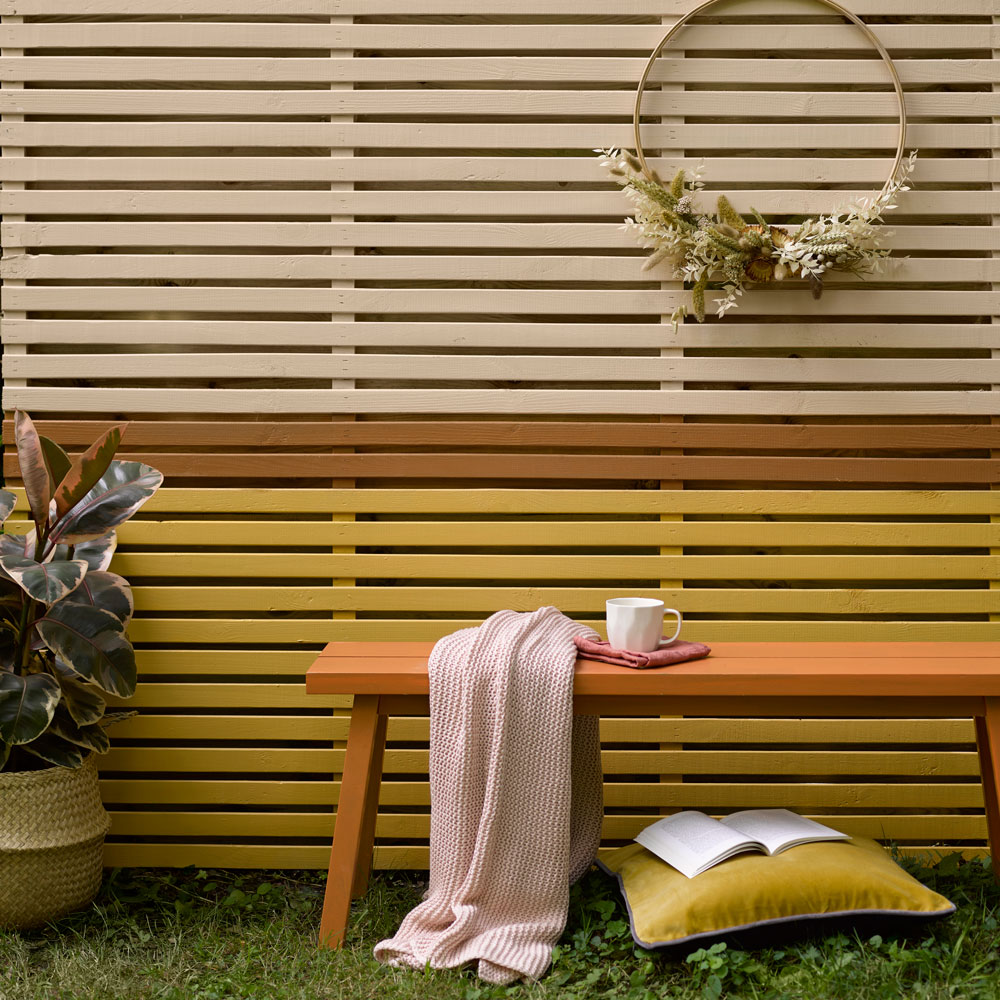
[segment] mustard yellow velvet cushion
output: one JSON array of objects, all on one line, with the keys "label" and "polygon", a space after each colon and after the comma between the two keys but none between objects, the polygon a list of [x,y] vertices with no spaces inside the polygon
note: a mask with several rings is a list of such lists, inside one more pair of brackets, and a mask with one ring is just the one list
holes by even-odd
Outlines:
[{"label": "mustard yellow velvet cushion", "polygon": [[740,854],[690,880],[637,843],[629,844],[601,858],[599,865],[618,878],[629,911],[633,938],[641,947],[657,947],[778,922],[858,914],[931,916],[952,913],[956,907],[942,896],[926,888],[895,864],[885,849],[873,841],[855,837],[850,841],[806,844],[771,857],[755,853]]}]

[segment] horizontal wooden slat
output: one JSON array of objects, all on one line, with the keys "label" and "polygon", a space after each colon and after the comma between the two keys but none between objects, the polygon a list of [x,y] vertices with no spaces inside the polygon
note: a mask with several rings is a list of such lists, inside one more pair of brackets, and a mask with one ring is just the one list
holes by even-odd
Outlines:
[{"label": "horizontal wooden slat", "polygon": [[[461,588],[401,586],[385,587],[296,588],[271,585],[266,588],[213,586],[135,587],[134,594],[138,612],[268,611],[277,613],[291,611],[410,612],[490,612],[499,607],[528,612],[542,605],[555,605],[569,614],[603,612],[605,600],[620,595],[621,587],[465,587]],[[871,614],[925,614],[930,607],[939,615],[1000,613],[1000,594],[997,589],[870,589],[858,586],[840,590],[828,589],[688,588],[682,589],[630,587],[630,594],[663,600],[669,606],[683,605],[686,615],[704,613],[821,614],[853,616]]]},{"label": "horizontal wooden slat", "polygon": [[[321,710],[350,707],[350,696],[316,698],[305,693],[304,684],[292,683],[233,683],[226,677],[215,683],[170,683],[144,682],[139,684],[135,695],[128,699],[110,699],[118,707],[137,710],[152,709],[184,710],[192,708],[226,710],[264,709],[273,712],[298,710],[312,708]],[[193,663],[200,654],[196,651],[186,654]],[[309,661],[316,659],[313,651]],[[301,670],[303,675],[308,664]]]},{"label": "horizontal wooden slat", "polygon": [[[266,622],[251,618],[225,620],[178,618],[138,619],[129,628],[135,641],[155,643],[203,644],[221,641],[233,644],[246,643],[252,646],[274,643],[304,644],[315,651],[329,641],[436,640],[457,630],[481,625],[484,614],[466,618],[367,618],[358,620]],[[693,640],[706,642],[733,641],[973,641],[994,642],[1000,640],[1000,623],[962,616],[952,620],[905,619],[885,621],[847,618],[830,620],[766,619],[732,617],[728,620],[708,620],[689,624],[685,634]],[[600,632],[604,628],[604,615],[591,617],[584,613],[575,617]],[[226,705],[225,698],[234,696],[230,688],[217,704]],[[255,707],[266,707],[266,701]]]},{"label": "horizontal wooden slat", "polygon": [[[279,813],[265,812],[248,813],[123,811],[112,813],[112,834],[116,837],[164,836],[168,829],[172,835],[241,837],[249,827],[261,836],[280,837],[331,837],[335,818],[326,813],[294,812]],[[978,817],[968,816],[927,817],[899,816],[845,817],[821,817],[819,821],[853,835],[898,839],[937,836],[956,839],[980,839],[985,836],[985,822]],[[429,834],[430,816],[423,814],[383,814],[377,819],[376,838],[425,839]],[[605,817],[602,834],[605,838],[628,839],[657,819],[655,815]]]},{"label": "horizontal wooden slat", "polygon": [[[8,378],[51,379],[77,378],[124,379],[157,376],[171,379],[263,377],[290,379],[350,378],[355,379],[403,379],[410,381],[482,380],[635,382],[708,381],[895,384],[899,383],[984,384],[1000,381],[1000,359],[936,359],[670,358],[487,356],[403,354],[199,353],[16,355],[4,359]],[[65,288],[65,295],[53,295],[54,289],[9,289],[4,296],[10,308],[25,308],[33,297],[40,300],[39,307],[69,307],[75,298],[79,309],[87,306],[86,290]],[[551,307],[564,312],[571,297],[579,298],[581,311],[589,308],[588,292],[540,293],[537,308],[531,292],[520,292],[526,312],[544,308],[546,293],[560,296]],[[605,291],[599,295],[609,304],[619,301],[621,311],[630,311],[629,300],[648,295],[648,303],[634,302],[634,311],[651,311],[660,293],[623,293],[618,301]],[[121,308],[134,307],[145,297],[151,309],[158,305],[155,290],[136,288],[134,296],[122,296],[117,303]],[[312,308],[310,290],[289,290],[288,299],[301,298],[303,311]],[[243,289],[232,289],[231,309],[242,296],[251,310],[256,305]],[[407,291],[399,299],[414,298],[412,310],[420,309],[420,292]],[[314,290],[315,296],[332,297],[347,293]],[[206,289],[204,299],[213,301],[220,292]],[[260,296],[283,297],[275,290],[266,290]],[[971,308],[976,308],[976,297],[965,293],[954,293],[972,299]],[[172,299],[174,292],[201,290],[164,289]],[[110,296],[109,310],[115,308],[115,295]],[[1000,312],[1000,296],[991,296]],[[476,290],[469,298],[484,294]],[[94,289],[97,298],[104,289]]]},{"label": "horizontal wooden slat", "polygon": [[[325,216],[333,214],[455,217],[460,216],[502,216],[557,219],[562,216],[619,216],[622,210],[621,194],[616,191],[533,192],[483,191],[361,191],[345,192],[289,191],[271,192],[264,201],[256,191],[62,191],[38,191],[0,192],[0,209],[7,213],[75,215],[172,215]],[[730,199],[737,210],[748,213],[754,207],[769,215],[830,213],[874,193],[870,191],[759,190],[750,194],[736,193]],[[907,216],[1000,213],[1000,193],[979,191],[916,192],[905,200]],[[948,272],[930,273],[929,280],[944,281]],[[960,277],[975,281],[974,272]],[[628,280],[637,279],[634,271]]]},{"label": "horizontal wooden slat", "polygon": [[[808,424],[688,423],[544,421],[323,421],[171,421],[130,421],[123,437],[123,447],[202,446],[244,447],[399,446],[476,446],[600,448],[691,448],[728,450],[757,449],[903,449],[917,451],[1000,448],[1000,425],[984,423],[924,424]],[[59,442],[71,452],[88,445],[116,424],[111,420],[35,420],[40,432]],[[8,440],[13,438],[14,424],[10,419],[3,421],[3,434]],[[336,530],[355,529],[356,525],[329,526]]]},{"label": "horizontal wooden slat", "polygon": [[[566,480],[642,480],[655,479],[831,482],[848,480],[858,483],[996,483],[1000,478],[1000,459],[860,458],[843,457],[827,458],[740,456],[712,457],[611,456],[530,454],[502,455],[419,453],[415,454],[335,455],[330,456],[257,454],[242,456],[222,456],[207,454],[121,454],[123,459],[145,461],[172,479],[195,478],[272,478],[297,479],[323,477],[414,479]],[[5,456],[4,465],[10,475],[17,472],[15,455]],[[482,537],[473,544],[494,544]]]},{"label": "horizontal wooden slat", "polygon": [[[762,547],[788,545],[798,547],[958,548],[963,547],[984,548],[1000,542],[1000,523],[920,523],[794,521],[790,522],[732,521],[573,521],[529,520],[522,516],[515,521],[347,521],[327,523],[312,521],[222,521],[218,520],[136,521],[118,528],[118,544],[165,548],[188,546],[283,548],[369,545],[419,547],[507,546],[578,547],[583,537],[589,547],[632,547],[674,545]],[[29,531],[31,521],[10,519],[6,528],[15,534]]]},{"label": "horizontal wooden slat", "polygon": [[[760,743],[799,744],[820,743],[971,744],[975,739],[972,720],[854,720],[799,719],[793,720],[604,718],[600,722],[601,739],[607,742]],[[285,741],[292,728],[302,740],[346,740],[350,718],[297,715],[155,715],[147,713],[116,724],[114,730],[116,743],[133,739]],[[389,741],[427,741],[429,733],[429,719],[392,717],[387,725]]]},{"label": "horizontal wooden slat", "polygon": [[[976,751],[927,752],[855,751],[773,751],[737,750],[604,750],[601,764],[606,775],[655,774],[681,772],[692,775],[717,774],[767,774],[784,776],[861,775],[873,778],[886,776],[976,776],[980,773]],[[345,751],[332,749],[263,747],[241,748],[154,746],[141,747],[116,745],[101,761],[102,771],[121,773],[158,771],[168,759],[171,772],[282,773],[342,772]],[[427,774],[429,752],[425,749],[391,749],[386,750],[384,772],[395,774]]]},{"label": "horizontal wooden slat", "polygon": [[[616,782],[604,785],[605,805],[618,808],[660,806],[709,809],[716,808],[786,807],[793,802],[799,810],[831,808],[851,809],[920,808],[956,809],[982,807],[981,786],[972,783],[896,784],[873,781],[848,785],[739,782],[698,783]],[[149,802],[140,796],[157,793],[160,802],[232,802],[251,805],[259,802],[326,805],[335,800],[335,783],[320,780],[275,782],[249,780],[183,781],[164,780],[141,782],[105,777],[101,783],[106,803]],[[384,805],[429,805],[429,789],[426,782],[384,781],[380,801]],[[201,797],[213,792],[218,798]]]},{"label": "horizontal wooden slat", "polygon": [[[619,807],[641,807],[653,805],[673,805],[687,808],[724,809],[788,803],[798,794],[801,811],[820,808],[863,809],[922,807],[932,802],[937,809],[975,808],[981,804],[981,789],[972,783],[895,785],[875,782],[851,786],[742,783],[738,785],[727,783],[614,783],[604,787],[607,804]],[[327,807],[338,800],[339,783],[324,780],[288,781],[248,779],[158,779],[154,781],[102,776],[101,785],[104,801],[109,804],[150,804],[149,795],[156,795],[156,803],[189,805],[233,803],[252,806],[256,804]],[[387,781],[382,784],[380,804],[398,806],[429,806],[429,791],[426,782]]]},{"label": "horizontal wooden slat", "polygon": [[[256,618],[139,618],[130,624],[130,635],[136,643],[193,645],[217,642],[233,646],[279,644],[307,646],[316,651],[329,641],[422,641],[432,642],[459,629],[481,625],[484,615],[467,618],[382,618],[348,619],[326,622],[311,620],[273,621]],[[996,623],[978,619],[932,619],[884,621],[860,619],[802,620],[791,617],[774,619],[689,621],[687,633],[692,639],[709,643],[744,639],[760,641],[969,641],[994,642],[1000,633]],[[604,616],[576,615],[578,620],[604,633]],[[195,691],[201,697],[208,697],[207,692]]]},{"label": "horizontal wooden slat", "polygon": [[196,553],[117,553],[112,563],[114,570],[127,577],[145,576],[240,577],[293,577],[517,579],[617,579],[682,576],[688,579],[735,579],[960,580],[1000,578],[1000,556],[898,555],[888,562],[884,556],[770,555],[730,556],[508,555],[493,555],[262,553]]},{"label": "horizontal wooden slat", "polygon": [[[630,125],[612,123],[480,124],[361,123],[339,124],[248,122],[111,122],[33,122],[0,124],[0,143],[13,146],[54,147],[244,147],[381,148],[452,149],[562,149],[589,150],[599,146],[627,146],[635,142]],[[765,124],[730,126],[721,132],[717,124],[647,125],[643,130],[643,143],[655,148],[667,148],[835,150],[842,147],[895,150],[898,132],[896,124]],[[915,149],[987,149],[997,145],[997,126],[972,123],[917,123],[907,128],[908,143]]]},{"label": "horizontal wooden slat", "polygon": [[[734,514],[746,517],[762,515],[908,515],[919,516],[1000,515],[1000,491],[852,490],[789,490],[785,489],[665,491],[661,490],[431,489],[274,489],[176,488],[164,486],[142,507],[145,515],[166,512],[231,513],[258,513],[285,516],[289,513],[334,514],[464,513],[475,514]],[[14,485],[17,511],[28,510],[23,487]]]},{"label": "horizontal wooden slat", "polygon": [[6,319],[4,326],[7,344],[200,344],[314,346],[420,346],[542,348],[606,348],[609,342],[624,348],[702,347],[749,348],[799,347],[804,335],[814,347],[939,348],[943,343],[954,349],[1000,349],[1000,328],[980,323],[901,323],[883,322],[823,323],[818,317],[788,322],[733,323],[708,321],[702,325],[680,324],[676,331],[661,323],[527,322],[354,322],[350,323],[265,321],[112,319]]},{"label": "horizontal wooden slat", "polygon": [[[622,116],[631,114],[635,95],[629,91],[396,89],[390,90],[275,90],[79,89],[67,87],[35,90],[5,90],[0,96],[0,113],[54,115],[64,118],[80,115],[129,115],[218,116],[269,115],[279,116],[380,114],[384,116],[465,115],[480,117],[520,115],[533,117]],[[843,119],[893,118],[899,114],[895,93],[810,92],[773,90],[764,92],[729,91],[653,92],[643,102],[643,111],[650,115],[722,115],[740,121],[757,118],[774,118],[776,106],[784,117],[808,116]],[[908,115],[927,117],[974,117],[996,115],[1000,109],[1000,94],[960,93],[912,93],[905,99]]]},{"label": "horizontal wooden slat", "polygon": [[[0,79],[15,81],[140,81],[145,82],[206,81],[402,83],[446,81],[510,83],[595,83],[632,84],[641,76],[645,59],[613,56],[426,56],[419,54],[403,57],[383,56],[377,59],[333,59],[247,55],[232,57],[199,54],[194,49],[191,56],[135,56],[121,55],[4,57],[0,62]],[[650,85],[661,82],[694,83],[735,81],[777,85],[844,84],[886,85],[888,80],[882,63],[868,58],[807,60],[793,56],[779,60],[735,57],[721,58],[704,57],[657,61],[650,73]],[[952,83],[977,84],[996,82],[999,70],[990,60],[978,58],[908,58],[898,60],[896,68],[904,85]]]},{"label": "horizontal wooden slat", "polygon": [[3,398],[5,410],[107,412],[116,409],[139,413],[174,411],[213,413],[509,413],[750,414],[873,414],[959,414],[965,416],[1000,413],[1000,399],[986,391],[808,391],[701,391],[697,392],[614,390],[502,390],[430,389],[417,390],[143,389],[119,388],[95,389],[6,386]]},{"label": "horizontal wooden slat", "polygon": [[[373,312],[390,314],[439,313],[568,314],[648,315],[675,308],[687,299],[685,291],[530,289],[526,290],[458,289],[262,289],[26,286],[5,289],[6,307],[17,310],[133,311],[252,312],[258,313]],[[1000,292],[917,290],[830,290],[824,297],[826,315],[850,315],[860,308],[869,314],[979,316],[1000,313]],[[746,314],[808,315],[813,299],[804,282],[789,281],[782,287],[758,291],[747,303]],[[422,365],[443,365],[435,380],[475,379],[477,366],[491,361],[462,357],[458,359],[407,358],[406,365],[417,379]],[[961,366],[960,362],[916,361],[894,363],[903,373],[895,381],[915,383],[940,380],[907,376],[907,368]],[[559,362],[532,357],[527,374],[504,375],[502,368],[490,377],[521,379],[546,376],[546,365],[559,369]],[[351,365],[385,368],[378,358],[324,356],[323,367]],[[272,355],[257,374],[281,374],[284,367],[310,359],[290,355]],[[226,355],[224,361],[230,372],[261,361],[259,355]],[[615,366],[628,367],[628,361],[603,358],[583,363],[593,368],[603,364],[613,380]],[[878,361],[854,362],[857,369],[878,377]],[[103,357],[104,366],[127,365],[128,355]],[[678,364],[704,369],[720,362],[686,359]],[[45,358],[52,378],[59,377],[59,358]],[[171,353],[162,363],[166,367],[183,365],[186,359]],[[198,366],[210,373],[214,357],[198,355]],[[650,363],[650,381],[664,378],[655,370],[671,363]],[[29,367],[38,363],[29,357],[9,363]],[[989,382],[991,362],[978,361],[984,375]],[[492,364],[516,366],[518,359],[508,358]],[[10,377],[25,377],[25,372],[10,370]],[[817,366],[836,367],[834,362],[813,362]],[[564,370],[572,373],[575,367],[567,361]],[[319,370],[314,377],[323,377],[328,373]],[[698,380],[697,373],[684,379]],[[147,357],[147,373],[153,360]]]},{"label": "horizontal wooden slat", "polygon": [[[0,158],[0,180],[102,182],[162,181],[211,183],[264,181],[274,185],[323,181],[511,183],[573,182],[594,183],[603,179],[592,152],[582,150],[575,155],[549,157],[505,155],[493,157],[462,153],[449,156],[410,156],[320,157],[309,155],[285,156],[101,156],[95,155]],[[705,156],[705,180],[716,187],[737,182],[765,185],[834,183],[878,186],[885,180],[886,162],[881,158],[774,157],[761,154],[753,158]],[[1000,164],[994,158],[950,158],[946,151],[941,156],[918,159],[913,177],[915,184],[984,184],[1000,180]],[[663,175],[673,175],[679,168],[692,169],[690,160],[676,156],[657,156],[650,153],[647,162]],[[933,193],[915,189],[914,197]],[[982,198],[987,192],[968,192]]]},{"label": "horizontal wooden slat", "polygon": [[[306,694],[304,679],[307,667],[318,655],[313,651],[296,679],[266,683],[234,682],[223,675],[211,681],[186,682],[172,681],[168,683],[153,679],[140,684],[134,698],[113,700],[118,706],[151,711],[158,715],[182,712],[190,709],[211,710],[211,714],[234,711],[265,710],[272,715],[299,713],[330,719],[329,710],[351,707],[351,696]],[[933,720],[917,726],[912,739],[905,736],[902,728],[909,723],[902,718],[894,720],[870,720],[870,726],[858,723],[857,738],[844,736],[837,728],[825,729],[818,720],[815,729],[805,728],[802,734],[819,733],[811,742],[878,743],[917,743],[922,735],[930,743],[968,742],[971,737],[957,735],[961,724],[970,733],[970,719],[951,720],[940,729],[927,728]],[[800,742],[788,734],[789,721],[756,719],[726,727],[730,742],[748,741],[761,744]],[[201,674],[214,665],[210,650],[157,651],[162,663],[169,656],[171,666],[184,657],[191,663],[201,656]],[[684,742],[679,738],[661,736],[658,719],[636,725],[635,733],[627,741],[658,742]],[[267,650],[231,650],[229,656],[240,655],[251,667],[264,659]],[[706,737],[705,730],[695,730],[692,742],[717,742],[710,736]],[[152,653],[140,649],[139,655],[144,667]],[[976,637],[965,636],[962,641],[975,641]],[[139,721],[150,713],[140,711]],[[903,641],[921,641],[910,636]],[[425,738],[410,732],[413,739]],[[791,636],[787,641],[802,641]],[[741,642],[748,637],[736,635]],[[877,637],[872,641],[885,641]]]},{"label": "horizontal wooden slat", "polygon": [[[186,24],[168,21],[127,23],[29,23],[0,25],[0,45],[20,49],[72,48],[297,49],[356,49],[486,51],[649,51],[663,34],[659,25],[617,25],[534,24],[530,25],[375,24],[213,23]],[[792,47],[867,51],[872,44],[855,26],[838,24],[790,25],[688,25],[677,43],[680,48],[741,51]],[[977,24],[974,36],[966,24],[873,24],[872,29],[886,47],[922,51],[962,50],[1000,46],[1000,30]]]},{"label": "horizontal wooden slat", "polygon": [[[633,247],[619,226],[610,223],[444,222],[396,223],[228,222],[66,222],[6,223],[0,227],[0,235],[8,246],[24,247],[45,246],[281,246],[314,247],[345,246],[449,247],[536,247],[549,249]],[[883,241],[887,248],[898,250],[945,250],[980,251],[1000,248],[1000,238],[990,226],[903,226]],[[770,312],[775,312],[774,297],[764,292]],[[748,296],[740,306],[752,311],[752,299]],[[834,301],[834,295],[824,296],[824,312],[830,311],[826,300]]]},{"label": "horizontal wooden slat", "polygon": [[[200,864],[211,867],[229,867],[279,869],[326,868],[329,860],[329,846],[317,847],[294,844],[260,845],[197,843],[185,845],[157,843],[140,844],[130,843],[115,843],[111,840],[105,846],[105,865],[119,867],[184,867]],[[397,847],[375,847],[373,864],[376,869],[427,869],[429,854],[427,847]],[[936,863],[944,854],[957,853],[964,857],[973,858],[988,854],[987,849],[935,843],[919,846],[905,845],[898,848],[901,855],[918,857],[926,863]]]},{"label": "horizontal wooden slat", "polygon": [[[21,254],[0,260],[0,276],[15,279],[199,279],[284,281],[364,279],[478,281],[633,281],[672,277],[669,265],[662,264],[642,273],[639,261],[630,256],[565,256],[543,255],[498,257],[480,256],[383,254],[358,256],[298,255],[234,255],[210,254],[160,255],[47,254]],[[900,258],[885,272],[865,278],[873,286],[889,282],[1000,281],[1000,258]],[[849,275],[832,271],[825,281],[828,286],[856,281]],[[92,192],[71,192],[77,203],[90,197]]]},{"label": "horizontal wooden slat", "polygon": [[[119,544],[168,549],[191,546],[284,548],[340,546],[429,546],[438,547],[491,546],[579,547],[584,538],[588,547],[630,547],[675,545],[760,547],[786,545],[801,547],[955,548],[1000,546],[1000,523],[909,523],[872,522],[650,521],[533,521],[522,517],[514,521],[353,521],[326,523],[311,521],[221,521],[217,520],[133,521],[117,529]],[[14,533],[29,529],[30,522],[7,522]]]},{"label": "horizontal wooden slat", "polygon": [[[162,674],[175,675],[217,675],[231,678],[237,674],[242,681],[262,676],[288,676],[301,679],[315,656],[310,650],[272,650],[251,652],[244,649],[219,649],[194,651],[179,649],[144,649],[137,650],[136,658],[139,669],[144,678]],[[350,699],[339,696],[321,699],[315,707],[320,708],[350,706]]]}]

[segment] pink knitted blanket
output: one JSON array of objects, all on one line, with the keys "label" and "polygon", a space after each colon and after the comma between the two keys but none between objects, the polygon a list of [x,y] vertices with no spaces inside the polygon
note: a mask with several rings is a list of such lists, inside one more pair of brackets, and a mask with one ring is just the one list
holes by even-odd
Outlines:
[{"label": "pink knitted blanket", "polygon": [[405,917],[395,936],[376,945],[376,959],[395,966],[447,968],[478,960],[478,976],[489,982],[506,983],[522,977],[538,978],[551,962],[551,949],[565,928],[570,884],[587,870],[597,853],[602,815],[602,776],[597,718],[572,716],[573,673],[577,652],[572,636],[586,630],[551,606],[529,613],[498,611],[477,628],[461,630],[438,641],[430,655],[430,880],[424,900]]}]

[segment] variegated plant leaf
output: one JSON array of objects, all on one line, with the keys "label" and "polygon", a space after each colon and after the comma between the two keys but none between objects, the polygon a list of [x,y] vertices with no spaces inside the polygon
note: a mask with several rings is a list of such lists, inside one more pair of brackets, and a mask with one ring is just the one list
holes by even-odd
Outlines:
[{"label": "variegated plant leaf", "polygon": [[0,538],[0,555],[15,555],[27,558],[33,558],[35,551],[36,532],[33,527],[26,533],[22,534],[7,530]]},{"label": "variegated plant leaf", "polygon": [[55,679],[46,673],[29,674],[25,676],[0,671],[0,740],[8,744],[18,745],[30,742],[44,733],[50,722],[61,695],[59,686]]},{"label": "variegated plant leaf", "polygon": [[110,748],[109,739],[103,728],[97,724],[79,725],[61,704],[56,710],[49,728],[49,732],[85,750],[89,750],[102,754],[107,752]]},{"label": "variegated plant leaf", "polygon": [[50,548],[47,555],[43,561],[48,562],[53,560],[58,561],[69,560],[71,557],[71,545],[60,543]]},{"label": "variegated plant leaf", "polygon": [[38,434],[28,414],[21,411],[15,411],[15,438],[21,475],[32,515],[36,525],[46,525],[51,497],[51,486],[42,448]]},{"label": "variegated plant leaf", "polygon": [[62,692],[62,702],[75,722],[81,725],[92,725],[100,722],[105,714],[106,703],[98,688],[81,677],[56,658],[54,665],[54,673]]},{"label": "variegated plant leaf", "polygon": [[78,456],[64,476],[55,491],[57,520],[62,518],[88,493],[107,471],[120,442],[122,433],[126,425],[113,426],[85,452]]},{"label": "variegated plant leaf", "polygon": [[62,602],[49,608],[44,616],[34,624],[49,649],[67,666],[82,677],[95,683],[105,692],[126,698],[135,692],[136,668],[134,650],[126,637],[121,621],[110,612],[96,607],[68,602]]},{"label": "variegated plant leaf", "polygon": [[54,441],[43,435],[38,435],[53,491],[62,481],[72,465],[72,461],[65,451]]},{"label": "variegated plant leaf", "polygon": [[50,536],[52,540],[75,543],[98,538],[125,521],[154,494],[162,483],[163,477],[160,472],[142,463],[113,461],[105,474],[72,510],[56,524]]},{"label": "variegated plant leaf", "polygon": [[104,571],[89,571],[79,586],[66,599],[72,602],[101,608],[114,614],[124,626],[128,625],[134,611],[134,606],[131,588],[126,580],[117,574]]},{"label": "variegated plant leaf", "polygon": [[75,544],[72,553],[73,559],[83,559],[87,564],[90,571],[102,571],[107,570],[116,549],[117,541],[116,533],[112,530],[105,535]]},{"label": "variegated plant leaf", "polygon": [[62,561],[47,563],[39,563],[32,559],[13,555],[2,555],[0,559],[0,568],[34,600],[50,605],[65,598],[82,582],[87,571],[87,563],[83,560]]},{"label": "variegated plant leaf", "polygon": [[6,490],[0,490],[0,523],[6,520],[12,512],[16,504],[16,495]]}]

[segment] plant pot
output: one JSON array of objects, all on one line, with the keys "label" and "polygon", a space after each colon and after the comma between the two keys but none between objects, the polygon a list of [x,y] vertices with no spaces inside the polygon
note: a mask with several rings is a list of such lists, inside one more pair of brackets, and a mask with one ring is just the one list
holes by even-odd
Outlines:
[{"label": "plant pot", "polygon": [[78,770],[56,767],[30,772],[0,772],[0,928],[20,930],[36,927],[89,904],[99,888],[103,864],[103,843],[111,822],[100,798],[95,760],[92,754]]}]

